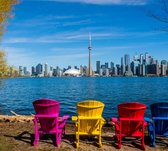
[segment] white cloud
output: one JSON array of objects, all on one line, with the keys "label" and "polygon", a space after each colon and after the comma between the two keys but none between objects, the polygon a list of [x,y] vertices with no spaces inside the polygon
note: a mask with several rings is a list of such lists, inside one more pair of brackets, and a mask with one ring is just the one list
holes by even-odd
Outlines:
[{"label": "white cloud", "polygon": [[[74,42],[88,39],[88,33],[83,31],[82,32],[78,31],[74,32],[67,32],[63,33],[53,34],[37,37],[15,37],[11,38],[3,39],[3,43],[61,43]],[[109,37],[117,36],[117,33],[102,33],[98,32],[100,33],[93,33],[93,35],[91,35],[97,39],[101,39]],[[119,36],[121,36],[120,34]]]},{"label": "white cloud", "polygon": [[13,38],[10,38],[4,41],[4,43],[25,43],[29,42],[29,39],[25,37],[17,37]]},{"label": "white cloud", "polygon": [[48,1],[63,2],[69,2],[69,3],[73,2],[80,3],[93,4],[104,5],[108,4],[113,5],[143,5],[148,4],[146,3],[150,0],[40,0],[43,1]]},{"label": "white cloud", "polygon": [[58,60],[56,61],[61,60],[63,61],[64,59],[64,61],[67,60],[65,61],[72,60],[70,61],[78,59],[76,60],[79,60],[84,58],[88,58],[88,54],[87,53],[83,54],[82,53],[78,54],[74,54],[62,55],[57,55],[53,56],[52,54],[52,56],[48,56],[47,59],[48,60]]},{"label": "white cloud", "polygon": [[[41,36],[37,37],[16,37],[4,38],[2,42],[4,43],[2,44],[6,44],[23,43],[62,43],[77,42],[81,42],[88,39],[88,34],[89,32],[84,30],[81,30],[77,31],[68,31],[60,33],[55,34],[55,33],[48,35]],[[127,38],[132,38],[152,36],[161,34],[165,34],[162,32],[125,32],[117,31],[119,32],[108,31],[100,32],[96,31],[92,33],[92,36],[94,40],[103,40],[110,39]]]},{"label": "white cloud", "polygon": [[[14,23],[14,25],[19,26],[20,26],[20,24],[23,26],[29,27],[38,26],[50,25],[61,26],[70,26],[75,25],[86,24],[90,23],[90,20],[87,19],[79,20],[81,18],[78,16],[74,16],[70,15],[64,16],[66,15],[61,16],[57,15],[49,15],[47,16],[37,16],[31,19],[28,19],[20,21],[16,23]],[[75,20],[72,19],[77,19]],[[72,21],[69,21],[70,20]]]},{"label": "white cloud", "polygon": [[89,19],[84,20],[74,21],[62,23],[62,26],[72,26],[83,25],[87,25],[92,23],[93,22]]}]

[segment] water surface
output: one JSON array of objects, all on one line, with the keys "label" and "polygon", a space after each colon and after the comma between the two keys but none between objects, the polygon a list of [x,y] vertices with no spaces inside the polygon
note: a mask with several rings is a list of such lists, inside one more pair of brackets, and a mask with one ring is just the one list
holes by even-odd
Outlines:
[{"label": "water surface", "polygon": [[60,78],[22,78],[0,79],[0,114],[10,114],[11,109],[12,110],[19,114],[29,114],[34,113],[34,110],[32,104],[33,101],[40,98],[49,98],[54,99],[59,101],[61,105],[61,115],[67,114],[71,116],[72,115],[76,115],[76,104],[81,101],[90,99],[102,101],[106,105],[103,113],[104,118],[109,118],[113,116],[117,116],[117,104],[130,101],[137,101],[146,104],[148,108],[147,109],[146,116],[150,115],[149,105],[156,102],[168,102],[168,78],[160,77],[144,77],[140,78],[132,77],[128,78],[120,77],[111,78],[113,77],[89,78],[84,77],[78,78],[70,78],[62,77]]}]

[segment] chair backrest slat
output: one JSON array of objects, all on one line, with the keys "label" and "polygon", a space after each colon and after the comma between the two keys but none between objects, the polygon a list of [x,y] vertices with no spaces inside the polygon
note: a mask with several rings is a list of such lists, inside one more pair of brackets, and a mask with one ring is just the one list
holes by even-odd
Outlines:
[{"label": "chair backrest slat", "polygon": [[160,120],[155,120],[155,133],[159,135],[163,135],[168,136],[168,120],[162,120],[160,119],[167,117],[168,119],[168,102],[161,102],[159,103],[155,103],[150,105],[152,117],[159,117]]},{"label": "chair backrest slat", "polygon": [[[54,100],[48,99],[42,99],[44,98],[37,100],[33,102],[33,105],[36,112],[36,114],[41,115],[53,115],[58,114],[59,116],[60,108],[60,103]],[[54,131],[56,127],[55,124],[57,123],[56,118],[39,118],[40,125],[42,130],[43,131],[47,133],[51,131]]]},{"label": "chair backrest slat", "polygon": [[[104,104],[101,102],[93,100],[85,100],[87,101],[80,102],[77,104],[77,108],[78,116],[87,117],[102,117],[102,113],[104,108]],[[80,130],[81,132],[90,133],[90,134],[93,133],[98,130],[99,126],[98,120],[81,120],[80,123]]]},{"label": "chair backrest slat", "polygon": [[[120,104],[118,105],[118,109],[119,117],[121,118],[125,118],[128,120],[126,121],[121,121],[122,127],[122,133],[126,135],[130,135],[130,136],[134,134],[139,132],[140,130],[141,121],[140,120],[144,119],[144,114],[146,109],[146,105],[136,102],[128,102],[126,103]],[[134,119],[138,120],[139,118],[139,121],[129,121],[129,119]]]}]

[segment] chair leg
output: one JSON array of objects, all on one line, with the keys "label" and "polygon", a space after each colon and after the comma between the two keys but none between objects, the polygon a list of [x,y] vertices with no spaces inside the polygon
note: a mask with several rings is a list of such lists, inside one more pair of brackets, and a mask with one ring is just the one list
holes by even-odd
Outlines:
[{"label": "chair leg", "polygon": [[155,134],[155,130],[153,130],[153,137],[152,144],[154,148],[156,146],[155,137],[156,139]]},{"label": "chair leg", "polygon": [[76,148],[80,147],[79,146],[79,134],[76,133]]},{"label": "chair leg", "polygon": [[35,132],[35,138],[33,144],[34,146],[38,145],[39,137],[39,133],[37,132]]},{"label": "chair leg", "polygon": [[145,126],[143,121],[142,124],[142,138],[141,142],[142,146],[142,149],[145,150],[145,145],[144,140],[145,134],[144,136],[145,130]]},{"label": "chair leg", "polygon": [[56,146],[58,147],[60,143],[59,133],[58,132],[55,134],[56,140]]},{"label": "chair leg", "polygon": [[101,134],[102,124],[102,120],[99,120],[99,129],[98,142],[100,149],[102,147]]},{"label": "chair leg", "polygon": [[101,149],[102,145],[101,138],[101,134],[99,134],[98,139],[99,146]]},{"label": "chair leg", "polygon": [[148,127],[150,142],[151,140],[151,144],[154,148],[156,146],[155,139],[155,132],[154,123],[149,123]]},{"label": "chair leg", "polygon": [[122,138],[120,134],[118,136],[118,148],[120,149],[122,145],[121,142],[121,140]]},{"label": "chair leg", "polygon": [[56,145],[58,148],[61,142],[62,136],[62,130],[57,130],[60,131],[56,133]]},{"label": "chair leg", "polygon": [[77,123],[76,121],[76,148],[80,147],[79,146],[79,141],[80,137],[79,134],[80,136],[79,132],[80,126],[79,128],[80,123],[80,119]]},{"label": "chair leg", "polygon": [[145,145],[144,140],[144,136],[142,136],[142,140],[141,141],[142,145],[142,149],[145,150]]},{"label": "chair leg", "polygon": [[38,145],[39,138],[38,125],[36,117],[33,121],[34,123],[34,128],[35,138],[33,144],[34,146]]}]

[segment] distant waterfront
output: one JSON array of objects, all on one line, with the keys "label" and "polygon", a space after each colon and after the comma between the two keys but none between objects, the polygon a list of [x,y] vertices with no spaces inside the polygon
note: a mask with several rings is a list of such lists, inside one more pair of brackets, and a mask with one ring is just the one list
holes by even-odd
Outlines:
[{"label": "distant waterfront", "polygon": [[93,99],[101,101],[105,103],[105,108],[103,114],[104,118],[109,118],[117,115],[117,105],[124,102],[131,101],[138,101],[147,105],[148,107],[146,114],[148,117],[150,114],[149,109],[149,105],[155,102],[163,101],[166,102],[168,101],[168,92],[167,94],[168,86],[168,77],[155,77],[151,78],[145,77],[131,77],[125,78],[127,77],[119,78],[121,77],[111,78],[112,77],[87,78],[83,77],[79,78],[74,78],[72,77],[66,78],[60,77],[62,78],[22,78],[0,79],[0,114],[11,114],[10,111],[12,110],[19,114],[30,114],[35,112],[32,105],[32,101],[41,98],[49,98],[54,99],[60,101],[61,105],[61,115],[65,114],[74,115],[76,114],[76,106],[77,102],[89,99]]},{"label": "distant waterfront", "polygon": [[[36,77],[52,77],[73,76],[87,76],[91,77],[91,76],[95,77],[96,76],[100,77],[123,76],[128,77],[137,76],[141,77],[156,76],[168,76],[168,64],[167,60],[163,60],[160,62],[147,53],[139,55],[137,54],[133,56],[133,60],[130,59],[130,55],[125,53],[124,57],[121,57],[121,64],[116,64],[115,66],[114,62],[110,62],[110,64],[106,61],[103,65],[100,61],[96,61],[96,69],[94,72],[92,68],[89,68],[93,65],[89,64],[89,67],[80,65],[80,67],[76,66],[73,67],[69,65],[68,68],[63,68],[62,70],[59,66],[54,67],[47,64],[47,63],[43,64],[39,63],[38,65],[34,66],[32,66],[31,70],[31,74],[28,70],[27,72],[27,67],[25,67],[19,66],[19,76],[22,77],[31,77],[29,76]],[[90,46],[89,47],[89,61],[90,59],[90,52],[92,47]],[[91,41],[90,44],[91,45]]]}]

